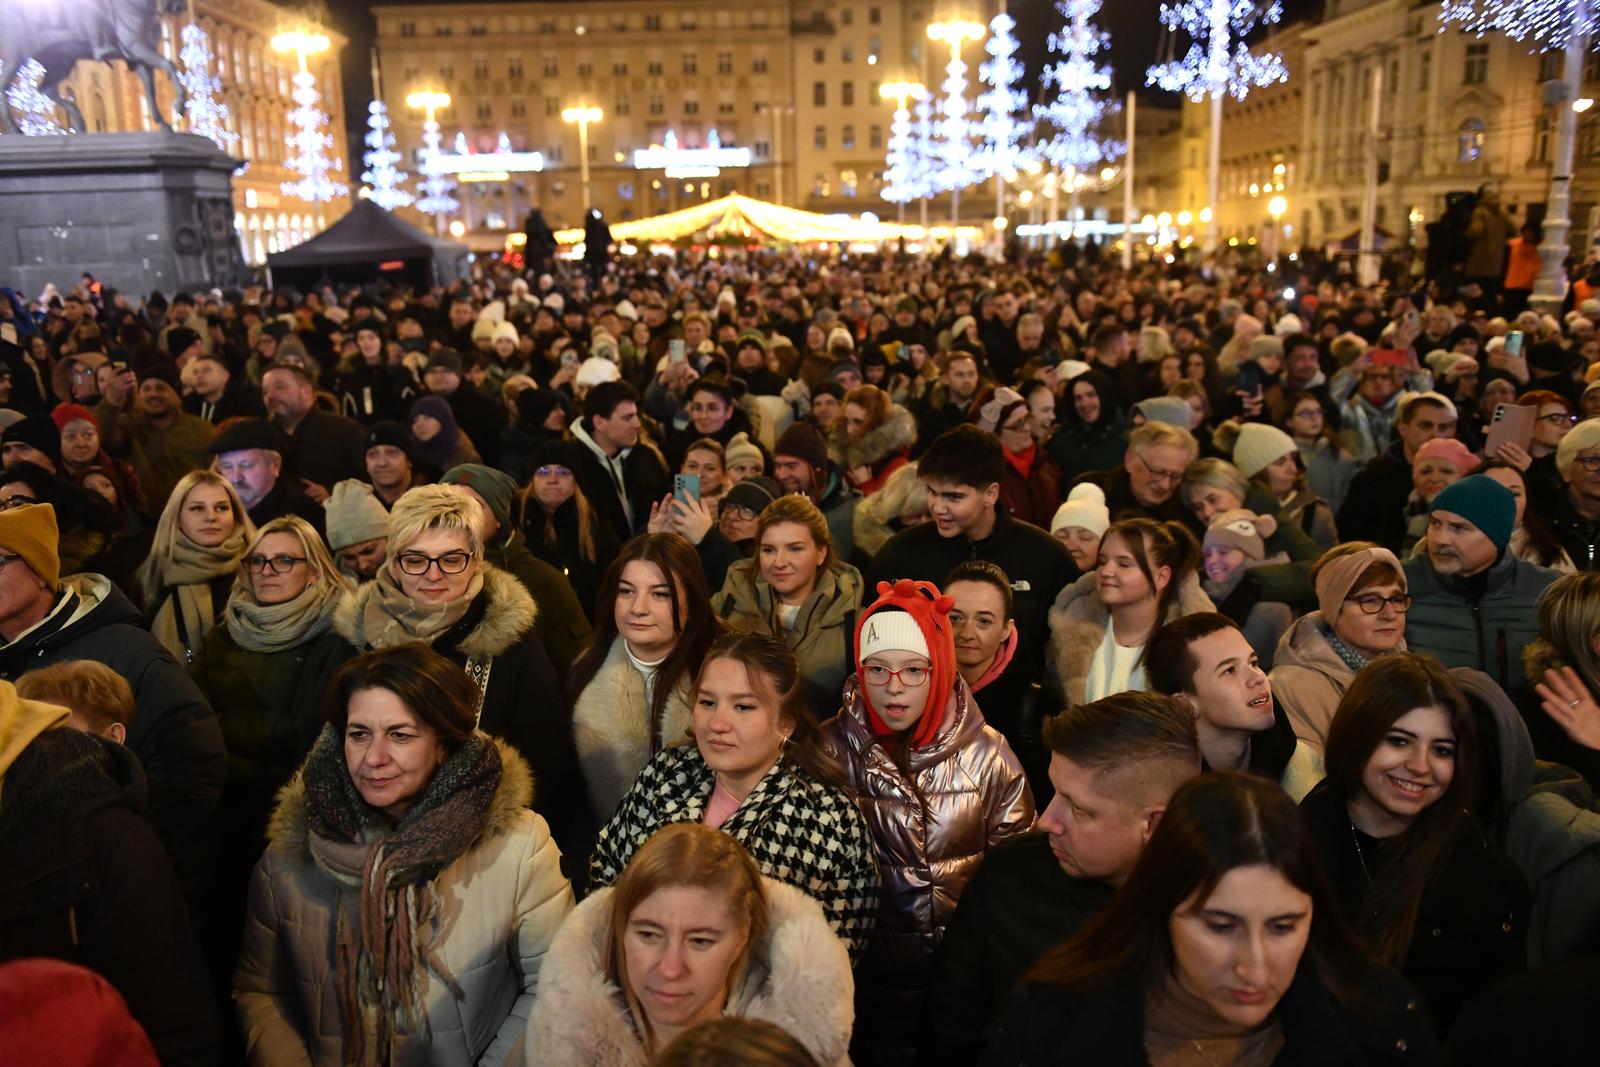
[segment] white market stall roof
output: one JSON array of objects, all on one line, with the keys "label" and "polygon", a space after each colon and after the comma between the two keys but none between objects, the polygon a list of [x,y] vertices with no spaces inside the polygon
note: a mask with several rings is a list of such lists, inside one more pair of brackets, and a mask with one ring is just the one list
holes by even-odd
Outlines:
[{"label": "white market stall roof", "polygon": [[[978,226],[961,226],[954,231],[948,226],[905,225],[845,215],[827,215],[783,206],[732,193],[719,199],[670,213],[609,225],[613,240],[645,243],[670,241],[705,231],[708,236],[730,235],[752,237],[764,236],[789,243],[836,243],[910,241],[956,237],[974,241],[982,238]],[[582,228],[556,230],[555,237],[561,245],[574,245],[584,240]]]}]

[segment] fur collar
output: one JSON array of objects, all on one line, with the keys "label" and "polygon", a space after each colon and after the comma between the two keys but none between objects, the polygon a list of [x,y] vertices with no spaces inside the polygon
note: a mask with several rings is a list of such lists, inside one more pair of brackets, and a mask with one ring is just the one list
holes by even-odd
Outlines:
[{"label": "fur collar", "polygon": [[[468,657],[483,658],[497,656],[513,646],[532,628],[537,615],[537,605],[522,583],[509,573],[484,562],[481,566],[484,580],[481,595],[487,598],[480,620],[459,644],[459,650]],[[347,641],[359,649],[368,648],[361,622],[368,600],[375,592],[375,583],[369,582],[342,596],[334,612],[334,629]]]},{"label": "fur collar", "polygon": [[[771,1021],[796,1037],[823,1064],[833,1065],[845,1060],[853,1021],[853,987],[847,950],[827,923],[820,906],[800,889],[763,877],[771,921],[767,940],[754,951],[745,983],[728,999],[727,1015]],[[642,1067],[648,1060],[619,987],[605,978],[604,952],[613,887],[594,892],[567,917],[544,958],[529,1036],[530,1062],[590,1065],[594,1067]]]},{"label": "fur collar", "polygon": [[830,432],[829,457],[843,469],[874,465],[886,458],[909,449],[916,439],[917,432],[914,418],[904,407],[894,404],[884,422],[863,434],[858,441],[848,442],[843,417],[836,420]]},{"label": "fur collar", "polygon": [[[1063,589],[1049,611],[1049,658],[1069,707],[1081,703],[1089,667],[1110,622],[1110,612],[1099,600],[1096,574],[1090,572]],[[1197,573],[1189,573],[1181,581],[1176,602],[1169,609],[1163,623],[1195,613],[1216,611],[1215,606],[1200,585]]]},{"label": "fur collar", "polygon": [[[650,712],[645,700],[645,681],[628,659],[625,641],[619,634],[593,677],[578,695],[573,706],[573,738],[595,812],[612,812],[626,794],[638,773],[652,759]],[[668,694],[663,705],[660,736],[665,747],[685,739],[692,721],[692,679],[685,678]]]},{"label": "fur collar", "polygon": [[[478,843],[512,829],[532,802],[534,787],[532,772],[525,759],[509,744],[497,738],[491,738],[500,755],[502,768],[501,778],[491,803],[487,821]],[[311,863],[305,808],[305,791],[302,767],[278,792],[275,807],[267,828],[268,848],[272,850]]]}]

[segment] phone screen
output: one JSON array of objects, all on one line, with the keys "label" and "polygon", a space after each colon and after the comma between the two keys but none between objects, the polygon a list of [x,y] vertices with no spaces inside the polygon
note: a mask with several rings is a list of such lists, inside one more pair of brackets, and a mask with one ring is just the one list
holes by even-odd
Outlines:
[{"label": "phone screen", "polygon": [[681,339],[673,339],[669,341],[669,364],[676,364],[683,363],[686,358],[686,349],[685,342]]},{"label": "phone screen", "polygon": [[1520,331],[1511,331],[1506,336],[1504,348],[1505,354],[1509,356],[1520,356],[1523,346],[1524,334]]}]

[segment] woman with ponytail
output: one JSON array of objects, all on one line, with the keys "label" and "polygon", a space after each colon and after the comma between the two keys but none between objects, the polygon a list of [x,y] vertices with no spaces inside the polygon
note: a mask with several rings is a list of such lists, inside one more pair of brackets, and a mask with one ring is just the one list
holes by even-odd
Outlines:
[{"label": "woman with ponytail", "polygon": [[1032,828],[1035,808],[1020,764],[1003,737],[986,723],[957,669],[949,612],[953,602],[929,582],[904,580],[877,585],[878,599],[864,612],[854,634],[857,672],[845,685],[843,710],[824,727],[826,746],[845,768],[868,824],[883,886],[877,926],[857,973],[857,1042],[852,1054],[858,1064],[910,1062],[920,1010],[921,971],[938,944],[963,889],[994,844]]},{"label": "woman with ponytail", "polygon": [[1198,569],[1202,551],[1192,534],[1181,524],[1134,517],[1111,525],[1101,540],[1097,567],[1061,591],[1049,613],[1051,662],[1068,707],[1088,703],[1119,692],[1147,689],[1143,659],[1145,643],[1157,628],[1186,615],[1216,610],[1200,585]]}]

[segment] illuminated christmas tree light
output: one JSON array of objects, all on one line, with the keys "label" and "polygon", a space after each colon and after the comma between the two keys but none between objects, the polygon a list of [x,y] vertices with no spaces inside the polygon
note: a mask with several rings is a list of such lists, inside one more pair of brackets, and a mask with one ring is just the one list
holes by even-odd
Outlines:
[{"label": "illuminated christmas tree light", "polygon": [[1100,95],[1111,88],[1111,67],[1096,63],[1096,57],[1109,46],[1109,35],[1091,21],[1101,7],[1101,0],[1057,0],[1057,10],[1064,20],[1060,29],[1050,35],[1048,43],[1052,53],[1060,58],[1045,67],[1044,82],[1057,90],[1053,99],[1035,108],[1036,117],[1048,122],[1053,132],[1043,145],[1043,154],[1056,168],[1081,170],[1124,153],[1124,144],[1097,136],[1095,131],[1101,121],[1119,110],[1119,104]]},{"label": "illuminated christmas tree light", "polygon": [[7,102],[17,116],[17,124],[22,134],[27,136],[62,135],[71,131],[57,123],[57,104],[41,90],[40,86],[45,72],[43,66],[30,57],[21,66],[17,77],[7,91]]},{"label": "illuminated christmas tree light", "polygon": [[189,132],[210,139],[225,152],[230,152],[240,136],[229,128],[230,108],[220,100],[222,87],[220,79],[212,73],[214,55],[210,48],[207,34],[192,22],[181,30],[181,48],[179,56],[182,66],[178,79],[186,94],[185,109]]},{"label": "illuminated christmas tree light", "polygon": [[1025,162],[1026,153],[1021,146],[1031,126],[1020,118],[1027,113],[1028,95],[1020,86],[1025,71],[1016,54],[1019,46],[1015,36],[1016,20],[1003,12],[990,21],[990,37],[984,48],[991,58],[980,65],[979,80],[987,88],[978,98],[977,105],[982,115],[979,127],[983,140],[977,162],[981,171],[988,176],[1012,172]]},{"label": "illuminated christmas tree light", "polygon": [[285,138],[290,153],[284,163],[285,168],[299,175],[298,179],[282,182],[281,189],[284,194],[309,202],[329,201],[348,194],[348,187],[330,177],[330,172],[339,166],[340,161],[328,156],[335,139],[324,131],[330,121],[330,116],[319,107],[321,95],[316,89],[314,75],[302,69],[293,75],[294,88],[292,97],[296,105],[288,114],[293,131]]},{"label": "illuminated christmas tree light", "polygon": [[365,168],[361,175],[364,186],[360,194],[386,210],[412,205],[414,199],[413,195],[402,187],[409,175],[395,166],[404,157],[394,149],[395,142],[385,104],[380,100],[372,100],[369,105],[368,131],[364,139],[368,149],[362,158]]},{"label": "illuminated christmas tree light", "polygon": [[1282,6],[1277,0],[1262,5],[1251,0],[1181,0],[1177,4],[1161,4],[1160,21],[1172,33],[1183,32],[1192,42],[1184,57],[1149,67],[1146,82],[1171,92],[1181,92],[1198,102],[1225,92],[1242,102],[1252,89],[1286,81],[1288,75],[1279,52],[1252,53],[1242,39],[1259,26],[1275,24],[1281,20]]}]

